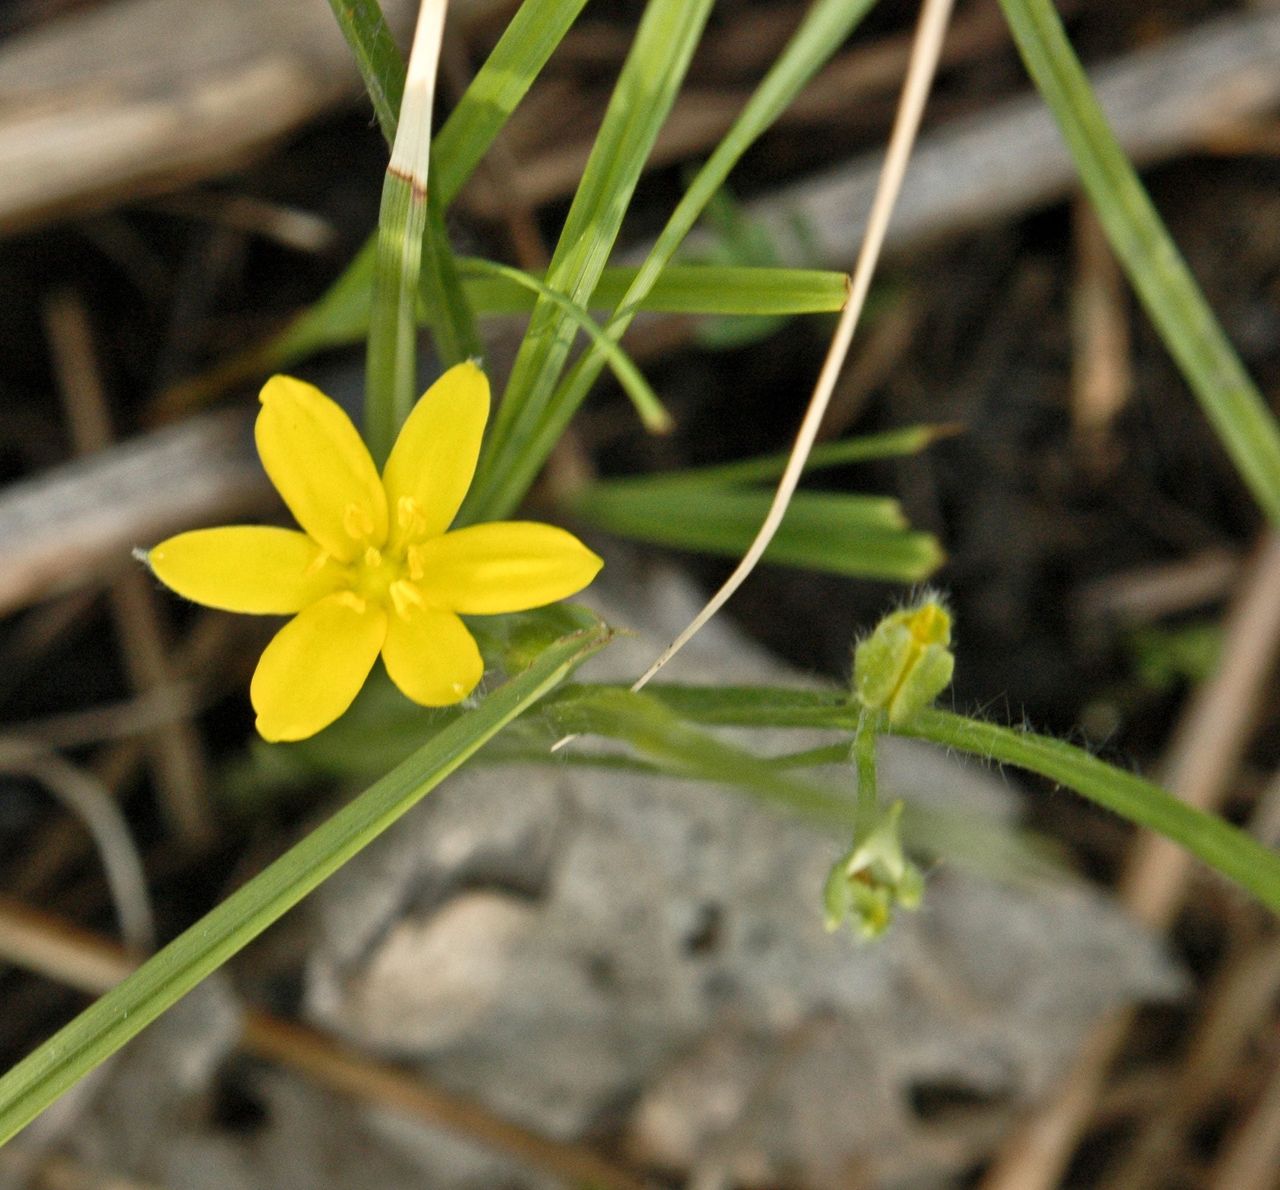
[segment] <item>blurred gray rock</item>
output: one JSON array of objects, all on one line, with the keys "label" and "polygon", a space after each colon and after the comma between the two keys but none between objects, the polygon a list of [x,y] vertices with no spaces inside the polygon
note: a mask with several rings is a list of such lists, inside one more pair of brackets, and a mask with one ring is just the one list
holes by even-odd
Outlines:
[{"label": "blurred gray rock", "polygon": [[[280,929],[296,931],[281,953],[305,953],[304,1015],[373,1053],[417,1065],[431,1081],[551,1138],[608,1139],[637,1163],[705,1188],[778,1183],[824,1190],[858,1178],[895,1189],[946,1187],[1062,1069],[1098,1013],[1117,1004],[1177,994],[1181,979],[1155,942],[1098,893],[1061,879],[1033,887],[1004,885],[945,860],[931,870],[923,910],[900,916],[885,940],[869,946],[823,930],[820,890],[846,840],[768,810],[729,789],[565,765],[467,767],[336,875]],[[85,1165],[176,1190],[411,1190],[554,1190],[554,1182],[470,1141],[325,1092],[284,1071],[235,1058],[236,1005],[223,985],[212,981],[137,1039],[103,1075],[61,1143]],[[1007,834],[1018,817],[1017,798],[1001,774],[925,747],[885,740],[882,781],[892,792]],[[630,678],[697,611],[698,595],[673,573],[635,572],[612,560],[601,609],[612,622],[636,631],[593,660],[591,678]],[[711,625],[670,668],[675,681],[796,682],[722,620]],[[764,751],[807,746],[795,733],[751,732],[748,742]],[[229,1074],[249,1103],[240,1120],[218,1100]]]},{"label": "blurred gray rock", "polygon": [[[884,942],[866,947],[823,930],[820,889],[843,841],[762,808],[733,791],[618,772],[550,767],[475,767],[457,776],[323,888],[314,906],[317,941],[308,962],[306,1008],[313,1022],[388,1056],[419,1061],[432,1078],[533,1129],[561,1139],[620,1132],[637,1161],[680,1172],[711,1168],[732,1179],[833,1186],[858,1167],[885,1184],[945,1185],[1028,1100],[1048,1087],[1099,1012],[1122,1002],[1176,994],[1181,981],[1155,942],[1102,897],[1064,880],[1034,889],[1001,885],[944,863],[931,873],[923,911],[901,916]],[[612,681],[635,675],[698,608],[696,592],[671,573],[634,574],[615,564],[599,610],[637,635],[601,653],[585,676]],[[1007,823],[1017,815],[1016,798],[1001,775],[926,747],[885,741],[885,785],[924,804]],[[719,620],[670,667],[672,681],[791,682],[797,680]],[[755,731],[750,739],[763,750],[798,746],[793,735]],[[626,590],[626,606],[610,607],[609,592]]]}]

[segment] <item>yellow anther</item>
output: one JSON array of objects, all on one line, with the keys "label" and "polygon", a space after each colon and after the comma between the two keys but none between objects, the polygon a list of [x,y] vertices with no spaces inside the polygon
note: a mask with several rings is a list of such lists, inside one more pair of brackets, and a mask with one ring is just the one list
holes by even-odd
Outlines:
[{"label": "yellow anther", "polygon": [[425,567],[422,558],[422,551],[420,547],[410,546],[406,552],[406,558],[410,580],[419,581],[424,577]]},{"label": "yellow anther", "polygon": [[368,510],[360,505],[353,502],[348,504],[344,510],[342,520],[344,531],[352,538],[357,541],[365,541],[373,534],[374,526],[373,519]]},{"label": "yellow anther", "polygon": [[313,576],[321,571],[325,565],[329,562],[331,556],[326,550],[319,550],[311,561],[307,566],[304,573],[308,577]]},{"label": "yellow anther", "polygon": [[400,496],[397,502],[396,514],[398,527],[406,537],[411,537],[421,532],[425,526],[425,517],[417,500],[411,496]]},{"label": "yellow anther", "polygon": [[336,598],[339,603],[358,614],[363,614],[367,608],[367,601],[355,592],[350,590],[337,593]]},{"label": "yellow anther", "polygon": [[364,565],[371,569],[375,569],[381,566],[382,562],[382,553],[376,547],[370,546],[365,551],[363,558]]},{"label": "yellow anther", "polygon": [[421,608],[425,606],[422,594],[409,582],[402,579],[391,584],[389,588],[389,594],[396,612],[402,619],[407,619],[411,608],[416,607]]}]

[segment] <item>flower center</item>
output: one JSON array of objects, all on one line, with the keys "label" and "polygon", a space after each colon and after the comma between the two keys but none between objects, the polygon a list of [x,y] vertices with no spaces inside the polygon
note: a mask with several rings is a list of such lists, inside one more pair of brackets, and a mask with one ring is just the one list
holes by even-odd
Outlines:
[{"label": "flower center", "polygon": [[[350,566],[351,575],[350,594],[363,604],[370,602],[389,606],[402,618],[407,618],[412,608],[425,606],[423,596],[412,580],[421,577],[421,564],[413,557],[406,558],[403,550],[382,550],[368,545],[361,557]],[[411,556],[415,552],[411,547],[408,552]]]}]

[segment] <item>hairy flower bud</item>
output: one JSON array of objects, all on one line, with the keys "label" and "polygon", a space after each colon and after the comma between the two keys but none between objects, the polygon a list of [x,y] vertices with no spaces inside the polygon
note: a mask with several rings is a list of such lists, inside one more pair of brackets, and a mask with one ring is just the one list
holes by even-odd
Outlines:
[{"label": "hairy flower bud", "polygon": [[930,597],[916,605],[890,614],[855,649],[853,691],[858,701],[869,710],[885,712],[891,724],[906,723],[934,700],[950,682],[955,660],[949,649],[951,637],[951,617],[938,598]]}]

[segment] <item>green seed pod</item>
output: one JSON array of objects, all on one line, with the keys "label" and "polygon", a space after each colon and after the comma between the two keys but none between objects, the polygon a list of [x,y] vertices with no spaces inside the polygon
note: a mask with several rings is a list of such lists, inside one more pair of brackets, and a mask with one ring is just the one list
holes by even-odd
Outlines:
[{"label": "green seed pod", "polygon": [[934,701],[951,680],[955,660],[950,651],[951,621],[949,613],[938,600],[930,598],[916,606],[892,613],[881,620],[871,635],[857,645],[854,660],[854,695],[867,709],[886,713],[891,724],[904,724]]}]

